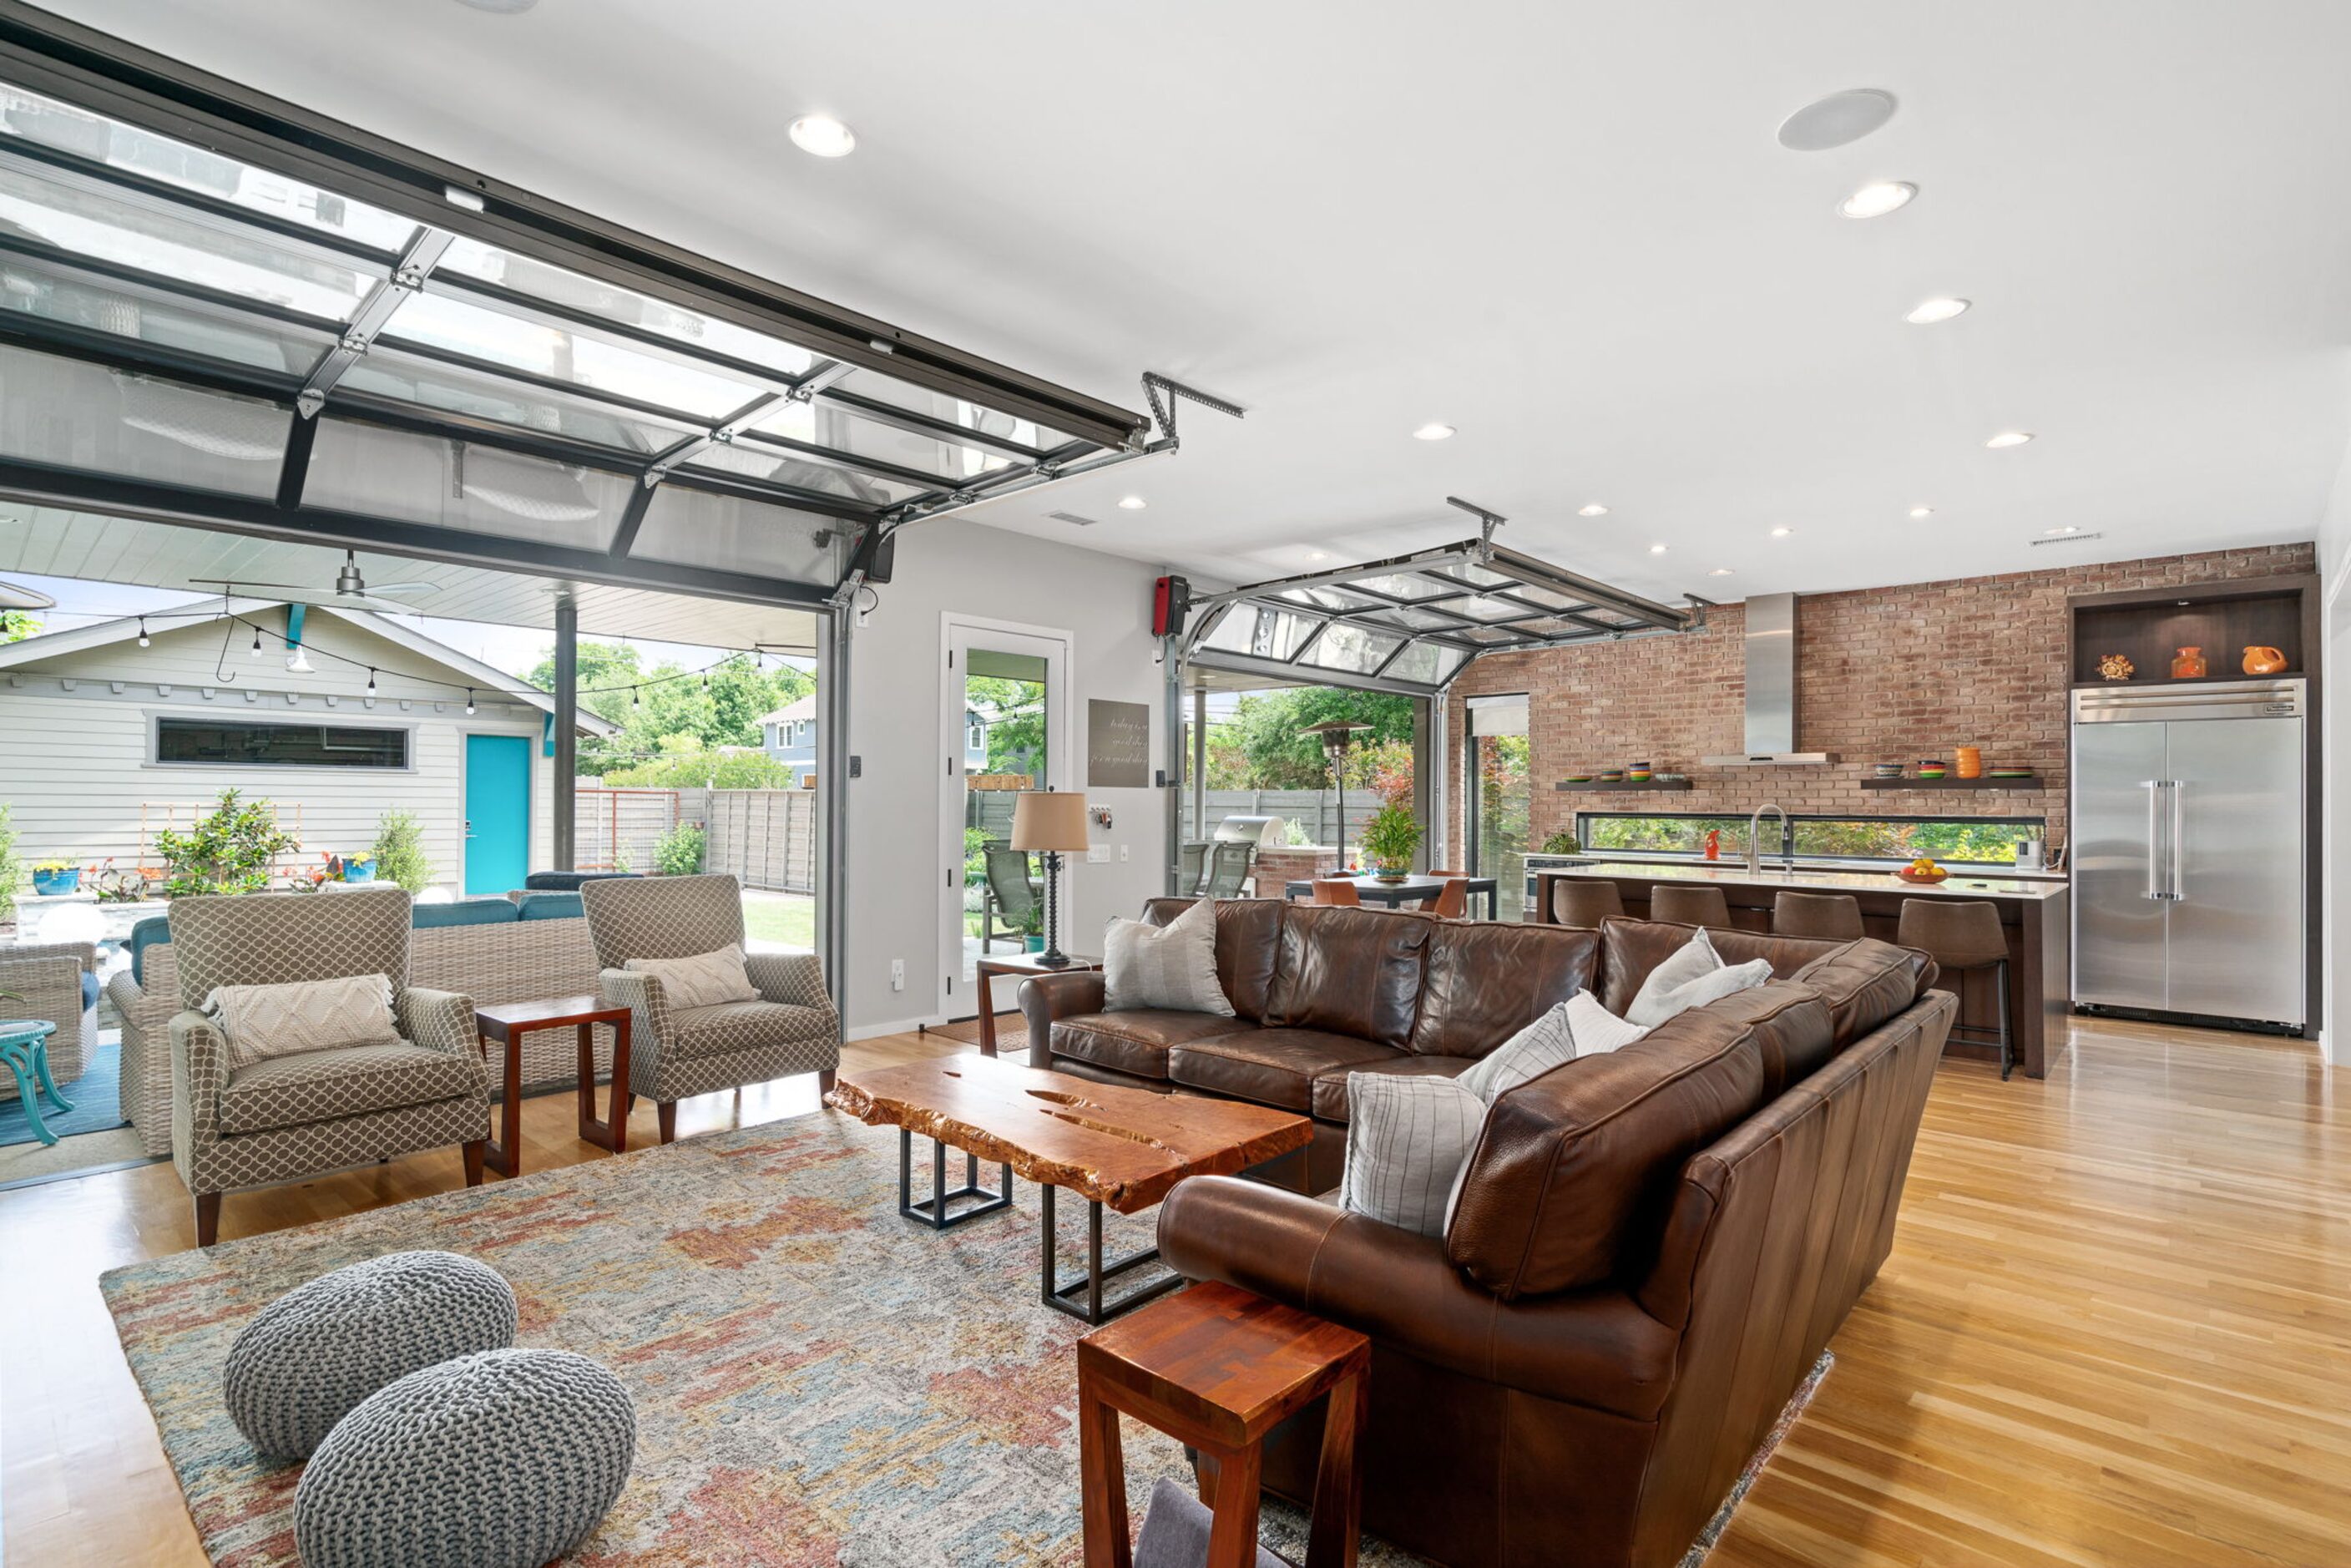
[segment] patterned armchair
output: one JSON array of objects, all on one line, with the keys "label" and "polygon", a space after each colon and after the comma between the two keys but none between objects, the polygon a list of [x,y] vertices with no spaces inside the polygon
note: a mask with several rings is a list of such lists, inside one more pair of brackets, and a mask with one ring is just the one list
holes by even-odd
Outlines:
[{"label": "patterned armchair", "polygon": [[[47,1056],[53,1076],[59,1085],[68,1085],[82,1075],[98,1045],[93,983],[99,951],[91,942],[0,946],[0,991],[15,993],[21,1000],[0,999],[0,1017],[41,1019],[57,1025],[47,1043]],[[0,1100],[14,1100],[16,1096],[13,1080],[0,1082]]]},{"label": "patterned armchair", "polygon": [[740,887],[731,874],[590,881],[580,887],[590,936],[601,966],[601,988],[606,1002],[632,1010],[629,1092],[655,1100],[662,1142],[674,1138],[675,1103],[681,1098],[810,1071],[818,1073],[822,1090],[831,1089],[840,1056],[840,1022],[814,954],[749,954],[746,966],[759,999],[682,1009],[669,1007],[658,978],[622,967],[629,959],[670,959],[701,955],[745,942]]},{"label": "patterned armchair", "polygon": [[[409,895],[394,885],[327,896],[290,894],[181,898],[169,913],[182,1011],[170,1020],[173,1163],[195,1199],[199,1246],[214,1242],[224,1191],[297,1180],[443,1145],[461,1145],[467,1186],[480,1185],[488,1125],[486,1082],[471,1001],[461,995],[409,988]],[[392,977],[398,1040],[389,1043],[302,1051],[230,1070],[225,1037],[198,1009],[217,986],[277,984],[377,973]]]}]

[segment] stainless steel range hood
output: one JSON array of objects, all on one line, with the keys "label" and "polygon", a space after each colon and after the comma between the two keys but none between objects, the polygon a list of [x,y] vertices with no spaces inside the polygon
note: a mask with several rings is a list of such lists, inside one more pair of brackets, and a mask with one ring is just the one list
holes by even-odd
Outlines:
[{"label": "stainless steel range hood", "polygon": [[1797,752],[1796,596],[1790,592],[1752,597],[1745,602],[1744,753],[1700,757],[1699,763],[1708,766],[1807,766],[1833,764],[1836,757],[1825,752]]}]

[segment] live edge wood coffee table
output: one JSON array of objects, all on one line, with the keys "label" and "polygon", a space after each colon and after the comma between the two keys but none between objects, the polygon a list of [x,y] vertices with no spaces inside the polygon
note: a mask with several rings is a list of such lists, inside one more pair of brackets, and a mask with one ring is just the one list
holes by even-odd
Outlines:
[{"label": "live edge wood coffee table", "polygon": [[[843,1070],[827,1102],[871,1124],[900,1127],[900,1212],[940,1228],[1009,1207],[1014,1172],[1040,1185],[1041,1236],[1040,1301],[1091,1325],[1176,1287],[1181,1280],[1172,1277],[1105,1302],[1105,1283],[1159,1259],[1155,1246],[1105,1265],[1102,1256],[1102,1210],[1132,1214],[1160,1202],[1177,1181],[1193,1175],[1233,1174],[1304,1145],[1311,1135],[1307,1117],[1236,1102],[1163,1095],[976,1055],[964,1055],[870,1071]],[[1089,1211],[1087,1270],[1076,1280],[1061,1281],[1055,1264],[1055,1192],[1063,1186],[1086,1198]],[[926,1205],[910,1204],[911,1138],[917,1133],[936,1141],[932,1200]],[[951,1146],[967,1154],[967,1186],[956,1192],[945,1188],[945,1148]],[[978,1163],[984,1159],[1003,1168],[1003,1188],[991,1193],[977,1186]],[[982,1200],[975,1208],[949,1218],[946,1206],[965,1196]]]},{"label": "live edge wood coffee table", "polygon": [[[499,1136],[486,1143],[486,1164],[503,1176],[520,1175],[521,1061],[523,1041],[528,1033],[542,1030],[575,1028],[578,1044],[578,1133],[581,1139],[617,1154],[626,1152],[626,1124],[632,1096],[629,1090],[631,1016],[629,1009],[610,1007],[597,995],[475,1006],[476,1025],[486,1048],[493,1042],[504,1046],[504,1077]],[[593,1025],[605,1024],[614,1029],[609,1117],[600,1120],[595,1113]]]}]

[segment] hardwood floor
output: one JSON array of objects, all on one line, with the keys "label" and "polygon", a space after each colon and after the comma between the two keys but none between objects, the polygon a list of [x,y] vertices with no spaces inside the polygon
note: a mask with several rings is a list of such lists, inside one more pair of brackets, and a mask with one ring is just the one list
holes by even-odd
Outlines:
[{"label": "hardwood floor", "polygon": [[[1939,1073],[1909,1177],[1893,1257],[1834,1341],[1837,1366],[1745,1500],[1708,1568],[2042,1568],[2046,1565],[2187,1568],[2351,1564],[2351,1119],[2308,1043],[2077,1019],[2047,1080],[2001,1082],[1989,1065],[1949,1061]],[[0,1521],[7,1560],[55,1568],[198,1565],[204,1562],[94,1284],[100,1270],[193,1245],[191,1205],[168,1164],[0,1194],[0,1255],[9,1259],[5,1398],[0,1398]],[[455,1150],[227,1200],[224,1239],[311,1221],[456,1186]],[[527,1170],[610,1156],[573,1137],[569,1097],[550,1095],[526,1105]],[[811,1109],[812,1078],[746,1092],[744,1124]],[[967,1047],[908,1034],[851,1046],[852,1064],[910,1061]],[[681,1106],[682,1135],[736,1124],[733,1097],[713,1094]],[[652,1107],[638,1106],[631,1139],[652,1143]]]}]

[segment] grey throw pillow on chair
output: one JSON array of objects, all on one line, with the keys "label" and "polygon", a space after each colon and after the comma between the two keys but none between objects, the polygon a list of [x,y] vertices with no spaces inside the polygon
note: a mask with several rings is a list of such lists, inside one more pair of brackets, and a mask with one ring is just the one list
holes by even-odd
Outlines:
[{"label": "grey throw pillow on chair", "polygon": [[1215,964],[1216,912],[1213,900],[1200,899],[1163,927],[1118,917],[1109,922],[1104,943],[1105,1010],[1174,1009],[1231,1017],[1236,1011],[1221,988]]}]

